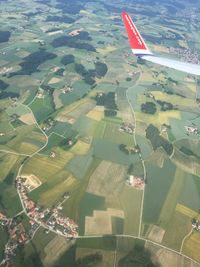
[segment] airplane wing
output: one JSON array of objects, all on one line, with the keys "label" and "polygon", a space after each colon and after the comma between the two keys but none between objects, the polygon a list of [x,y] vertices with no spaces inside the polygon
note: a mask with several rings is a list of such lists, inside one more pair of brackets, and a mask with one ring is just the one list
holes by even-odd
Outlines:
[{"label": "airplane wing", "polygon": [[151,52],[141,36],[128,13],[124,12],[123,11],[122,16],[127,33],[130,43],[132,51],[136,56],[151,62],[171,68],[188,73],[195,75],[200,75],[200,65],[179,61],[158,56],[157,56]]}]

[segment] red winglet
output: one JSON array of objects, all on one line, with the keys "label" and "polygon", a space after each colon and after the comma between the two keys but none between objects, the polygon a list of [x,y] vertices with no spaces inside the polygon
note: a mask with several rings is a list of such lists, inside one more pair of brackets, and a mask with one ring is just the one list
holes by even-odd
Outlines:
[{"label": "red winglet", "polygon": [[143,51],[145,55],[146,51],[148,54],[151,53],[148,48],[141,36],[139,32],[133,22],[131,18],[128,14],[129,13],[123,12],[122,14],[122,18],[124,22],[130,43],[131,46],[134,51],[135,54],[137,54],[137,50],[139,54],[142,54]]}]

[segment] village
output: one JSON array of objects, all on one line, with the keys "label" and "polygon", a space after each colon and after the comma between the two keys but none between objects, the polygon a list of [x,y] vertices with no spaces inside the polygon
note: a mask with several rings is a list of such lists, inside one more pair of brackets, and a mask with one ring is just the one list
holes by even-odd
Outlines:
[{"label": "village", "polygon": [[172,53],[177,55],[181,57],[184,61],[189,62],[195,64],[200,64],[200,60],[198,52],[193,49],[179,48],[170,47],[169,49],[169,53]]},{"label": "village", "polygon": [[145,182],[143,178],[132,175],[129,175],[129,176],[126,182],[128,186],[132,187],[139,190],[144,190],[145,186]]},{"label": "village", "polygon": [[17,221],[16,217],[12,218],[12,219],[7,217],[5,214],[1,213],[0,214],[0,226],[4,227],[8,233],[9,239],[4,249],[4,258],[2,262],[1,261],[0,266],[7,266],[5,267],[11,266],[11,263],[13,258],[16,254],[17,249],[21,246],[25,244],[29,239],[29,237],[25,230],[25,229],[22,223]]},{"label": "village", "polygon": [[1,68],[0,69],[0,74],[3,75],[12,71],[13,69],[13,67],[3,67]]},{"label": "village", "polygon": [[7,233],[8,233],[9,239],[4,249],[4,258],[0,265],[1,266],[5,266],[7,267],[12,265],[12,260],[16,255],[17,249],[29,242],[34,236],[39,227],[42,226],[47,234],[51,231],[64,237],[68,239],[74,238],[78,236],[78,226],[73,220],[68,217],[62,215],[61,212],[62,211],[64,202],[69,198],[69,193],[66,193],[63,198],[54,208],[50,209],[47,208],[45,209],[38,206],[31,200],[29,199],[27,195],[30,191],[30,186],[25,177],[17,177],[16,182],[16,187],[24,209],[19,215],[19,217],[22,213],[28,216],[30,228],[29,231],[26,231],[21,221],[16,215],[14,218],[8,218],[4,213],[0,213],[0,227],[5,228]]},{"label": "village", "polygon": [[58,233],[68,238],[78,237],[78,225],[72,220],[68,217],[64,217],[60,212],[62,209],[62,205],[69,197],[69,195],[64,195],[63,199],[64,200],[60,203],[54,208],[52,210],[47,208],[45,209],[40,207],[36,205],[36,203],[29,199],[27,195],[28,193],[28,189],[26,185],[26,179],[21,177],[17,177],[16,182],[16,187],[17,189],[24,207],[27,214],[30,219],[30,223],[31,225],[38,224],[42,226],[48,230],[51,231]]}]

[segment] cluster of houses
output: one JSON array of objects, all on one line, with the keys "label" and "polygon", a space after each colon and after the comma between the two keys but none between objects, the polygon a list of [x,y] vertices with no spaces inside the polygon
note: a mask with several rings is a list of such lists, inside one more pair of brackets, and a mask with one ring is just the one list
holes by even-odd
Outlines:
[{"label": "cluster of houses", "polygon": [[2,226],[6,226],[10,223],[10,219],[7,218],[7,216],[0,212],[0,225]]},{"label": "cluster of houses", "polygon": [[40,89],[39,89],[36,95],[37,98],[42,99],[45,97],[44,90]]},{"label": "cluster of houses", "polygon": [[192,226],[193,229],[199,231],[200,231],[200,221],[197,219],[193,219]]},{"label": "cluster of houses", "polygon": [[50,118],[45,122],[45,126],[42,127],[42,129],[45,133],[46,132],[51,129],[51,127],[55,125],[56,124],[56,120],[52,119],[54,118]]},{"label": "cluster of houses", "polygon": [[[78,226],[73,220],[68,217],[63,216],[60,212],[62,208],[60,205],[52,210],[47,208],[45,209],[40,207],[36,205],[36,203],[29,199],[27,195],[29,191],[27,187],[26,186],[25,179],[21,177],[17,177],[16,182],[16,186],[20,196],[21,200],[23,203],[25,210],[27,214],[30,219],[30,224],[32,225],[37,224],[42,226],[48,230],[62,235],[68,238],[78,237]],[[65,197],[68,198],[69,196]]]},{"label": "cluster of houses", "polygon": [[143,178],[132,175],[130,175],[127,180],[127,184],[130,186],[135,188],[139,190],[143,190],[145,186],[145,182]]},{"label": "cluster of houses", "polygon": [[51,71],[54,73],[58,72],[61,68],[57,66],[55,66],[51,68]]},{"label": "cluster of houses", "polygon": [[170,53],[173,53],[178,55],[183,58],[184,61],[193,63],[194,64],[200,64],[200,60],[198,52],[193,49],[185,48],[178,48],[170,47],[169,50]]},{"label": "cluster of houses", "polygon": [[19,223],[14,219],[12,219],[8,218],[5,214],[1,213],[0,214],[0,226],[3,226],[6,230],[8,234],[9,237],[4,249],[4,256],[3,260],[0,264],[2,266],[11,266],[12,260],[15,255],[16,255],[16,251],[19,246],[25,244],[29,238],[21,222]]},{"label": "cluster of houses", "polygon": [[152,100],[156,101],[156,99],[154,95],[150,92],[144,92],[144,95],[149,98],[154,99]]},{"label": "cluster of houses", "polygon": [[120,126],[119,131],[124,132],[131,134],[135,133],[134,132],[134,125],[131,123],[125,123],[125,122]]},{"label": "cluster of houses", "polygon": [[3,67],[1,68],[0,69],[0,75],[1,75],[11,72],[13,69],[13,67]]},{"label": "cluster of houses", "polygon": [[136,71],[128,71],[128,75],[131,77],[133,77],[140,72]]},{"label": "cluster of houses", "polygon": [[195,126],[185,126],[185,128],[188,134],[198,135],[199,133],[199,129]]},{"label": "cluster of houses", "polygon": [[68,85],[64,86],[63,90],[62,88],[62,93],[64,94],[69,93],[73,91],[73,88],[70,86],[66,86]]},{"label": "cluster of houses", "polygon": [[71,237],[77,237],[78,235],[78,226],[73,220],[68,217],[65,217],[60,214],[59,211],[62,208],[60,207],[53,209],[51,214],[52,214],[48,221],[47,222],[48,227],[52,230],[54,230],[59,234],[66,235],[64,236]]}]

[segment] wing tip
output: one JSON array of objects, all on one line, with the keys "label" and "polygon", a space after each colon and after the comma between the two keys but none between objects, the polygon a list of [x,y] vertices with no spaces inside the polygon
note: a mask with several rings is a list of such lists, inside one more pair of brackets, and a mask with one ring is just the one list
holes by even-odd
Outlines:
[{"label": "wing tip", "polygon": [[131,48],[132,48],[132,52],[137,56],[144,55],[152,55],[152,53],[148,48],[145,42],[142,38],[139,32],[133,22],[131,18],[127,12],[124,11],[121,13],[127,33]]},{"label": "wing tip", "polygon": [[122,18],[126,17],[124,16],[129,16],[129,14],[125,11],[124,10],[121,14]]}]

